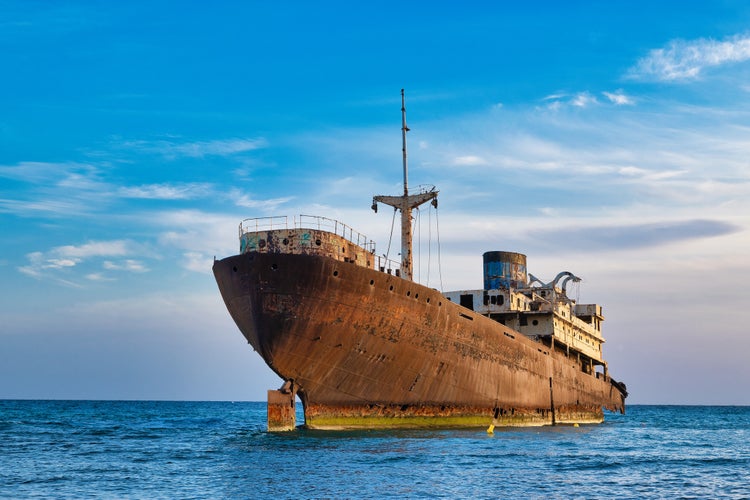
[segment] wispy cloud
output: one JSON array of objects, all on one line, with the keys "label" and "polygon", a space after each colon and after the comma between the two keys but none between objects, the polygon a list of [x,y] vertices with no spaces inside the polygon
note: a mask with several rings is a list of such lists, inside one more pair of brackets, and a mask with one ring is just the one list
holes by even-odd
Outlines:
[{"label": "wispy cloud", "polygon": [[0,212],[10,213],[26,217],[44,216],[58,218],[73,215],[80,216],[90,211],[92,207],[101,207],[112,191],[112,186],[103,180],[103,170],[94,165],[74,162],[20,162],[14,165],[0,165],[0,178],[6,178],[21,183],[12,189],[2,189],[6,186],[0,186],[0,192],[3,196],[0,200]]},{"label": "wispy cloud", "polygon": [[568,106],[572,106],[578,108],[586,108],[600,104],[596,97],[586,90],[572,94],[564,93],[557,93],[546,96],[541,100],[546,101],[546,108],[550,110],[556,111]]},{"label": "wispy cloud", "polygon": [[139,273],[147,272],[149,270],[141,261],[131,259],[127,259],[121,262],[115,262],[107,260],[103,262],[102,266],[105,270],[124,271]]},{"label": "wispy cloud", "polygon": [[616,105],[632,105],[635,103],[633,99],[625,94],[622,90],[619,90],[615,92],[602,92],[603,95],[612,103]]},{"label": "wispy cloud", "polygon": [[639,80],[672,81],[691,80],[699,78],[702,72],[707,68],[720,66],[725,64],[741,62],[750,59],[750,35],[737,35],[720,42],[712,39],[682,40],[673,40],[664,48],[654,49],[649,52],[647,56],[637,61],[636,65],[627,72],[628,77]]},{"label": "wispy cloud", "polygon": [[175,140],[166,140],[148,141],[144,140],[126,141],[118,144],[119,147],[151,154],[158,154],[170,160],[186,157],[193,158],[201,158],[207,156],[228,156],[260,149],[267,146],[267,141],[262,138],[234,138],[206,141],[182,142]]},{"label": "wispy cloud", "polygon": [[[67,284],[74,284],[65,272],[74,268],[91,259],[118,257],[125,257],[135,252],[137,245],[127,240],[112,240],[110,241],[91,241],[81,245],[67,245],[55,247],[45,252],[38,251],[27,254],[27,264],[17,268],[22,274],[38,279],[48,277]],[[138,272],[143,272],[147,270],[142,264],[134,260],[125,260],[123,264],[115,264],[105,260],[104,269],[114,269]],[[88,273],[86,278],[94,281],[101,280],[103,276],[96,277],[98,273]],[[64,274],[55,274],[59,272]]]},{"label": "wispy cloud", "polygon": [[51,250],[52,254],[79,260],[92,257],[99,257],[120,256],[127,255],[130,251],[129,246],[131,245],[128,241],[122,240],[114,240],[112,241],[92,241],[79,246],[69,245],[57,247]]},{"label": "wispy cloud", "polygon": [[76,180],[87,179],[89,183],[95,177],[97,170],[94,166],[86,163],[66,162],[54,163],[56,162],[45,162],[23,161],[13,165],[0,165],[0,177],[2,177],[32,184],[67,183],[74,185]]},{"label": "wispy cloud", "polygon": [[739,232],[742,228],[733,224],[722,221],[701,219],[678,221],[667,221],[659,223],[638,224],[632,225],[567,228],[539,231],[533,231],[529,234],[539,241],[559,246],[559,242],[564,241],[566,251],[589,251],[620,250],[655,247],[692,240],[711,238]]},{"label": "wispy cloud", "polygon": [[104,282],[115,281],[115,279],[111,277],[106,276],[99,272],[95,273],[90,273],[85,276],[86,279],[90,281],[99,282]]},{"label": "wispy cloud", "polygon": [[20,216],[50,216],[57,217],[62,215],[83,214],[86,210],[86,206],[80,202],[74,201],[53,199],[41,200],[23,200],[0,198],[0,213],[11,213]]},{"label": "wispy cloud", "polygon": [[245,208],[260,209],[267,211],[273,211],[277,209],[282,205],[295,198],[290,196],[270,199],[261,199],[252,197],[252,196],[237,189],[231,189],[228,195],[231,201],[237,206]]},{"label": "wispy cloud", "polygon": [[559,110],[564,107],[571,106],[578,108],[588,108],[609,103],[618,106],[635,104],[634,99],[626,94],[622,89],[612,92],[602,90],[601,95],[605,97],[607,101],[601,102],[595,95],[588,91],[584,91],[573,93],[557,93],[546,96],[542,99],[546,104],[546,108],[552,110]]},{"label": "wispy cloud", "polygon": [[205,183],[165,184],[149,184],[137,186],[121,187],[117,190],[117,194],[121,197],[126,198],[149,199],[172,200],[179,200],[199,198],[208,195],[211,191],[212,185]]},{"label": "wispy cloud", "polygon": [[487,164],[487,160],[479,156],[473,155],[467,155],[463,156],[459,156],[454,159],[453,164],[457,166],[478,166]]},{"label": "wispy cloud", "polygon": [[617,169],[617,172],[624,177],[640,181],[649,182],[675,178],[687,174],[688,170],[652,170],[631,166],[624,166]]},{"label": "wispy cloud", "polygon": [[582,92],[577,94],[572,98],[571,103],[573,106],[582,107],[586,107],[591,105],[598,104],[598,102],[595,97],[588,92]]},{"label": "wispy cloud", "polygon": [[0,165],[0,178],[6,178],[24,184],[16,189],[0,190],[0,213],[11,213],[25,217],[46,216],[58,218],[74,215],[94,214],[99,213],[118,198],[123,199],[186,200],[209,197],[213,192],[214,186],[209,183],[196,182],[188,183],[155,183],[130,186],[126,185],[119,186],[107,179],[108,172],[107,168],[89,164],[70,163],[21,162],[15,165]]}]

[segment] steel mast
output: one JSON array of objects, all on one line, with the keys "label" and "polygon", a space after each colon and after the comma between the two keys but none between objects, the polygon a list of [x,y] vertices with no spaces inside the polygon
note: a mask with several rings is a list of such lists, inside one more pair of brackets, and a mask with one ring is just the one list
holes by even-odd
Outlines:
[{"label": "steel mast", "polygon": [[403,168],[403,196],[374,196],[372,208],[377,212],[377,201],[393,207],[401,212],[401,265],[400,274],[404,279],[413,280],[412,231],[412,209],[432,200],[433,206],[437,207],[437,192],[434,186],[425,189],[420,189],[419,193],[410,195],[408,188],[408,171],[406,134],[409,130],[406,124],[406,114],[404,89],[401,89],[402,110],[402,146]]}]

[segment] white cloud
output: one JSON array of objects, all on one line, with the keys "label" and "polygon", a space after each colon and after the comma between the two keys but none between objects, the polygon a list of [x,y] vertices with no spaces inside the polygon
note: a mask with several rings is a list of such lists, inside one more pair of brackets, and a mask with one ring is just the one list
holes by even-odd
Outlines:
[{"label": "white cloud", "polygon": [[85,278],[91,281],[103,282],[108,281],[114,281],[114,279],[110,277],[105,276],[101,273],[90,273],[85,276]]},{"label": "white cloud", "polygon": [[584,91],[573,94],[558,93],[545,96],[542,100],[547,102],[546,109],[554,111],[558,111],[567,106],[572,106],[580,108],[584,108],[599,104],[599,101],[589,91]]},{"label": "white cloud", "polygon": [[648,182],[674,178],[685,175],[689,172],[686,170],[652,170],[631,166],[626,166],[616,169],[618,173],[625,177],[642,180]]},{"label": "white cloud", "polygon": [[0,177],[3,177],[30,183],[48,183],[53,179],[59,179],[78,171],[92,171],[92,166],[70,162],[57,163],[24,161],[13,165],[0,165]]},{"label": "white cloud", "polygon": [[137,260],[127,259],[119,263],[116,263],[108,260],[103,262],[102,267],[107,270],[127,271],[139,273],[146,272],[149,270],[143,263]]},{"label": "white cloud", "polygon": [[148,184],[144,185],[119,188],[117,192],[119,196],[126,198],[149,199],[174,200],[194,199],[208,195],[211,191],[211,185],[206,183],[171,184],[165,183],[163,184]]},{"label": "white cloud", "polygon": [[750,59],[750,37],[746,35],[737,35],[722,41],[710,39],[699,39],[691,41],[681,40],[673,40],[664,48],[654,49],[650,51],[646,57],[640,59],[628,72],[629,77],[642,80],[670,81],[689,80],[698,78],[705,69],[731,63],[741,62]]},{"label": "white cloud", "polygon": [[602,92],[603,95],[612,103],[616,105],[633,105],[634,103],[633,99],[625,94],[621,89],[613,93],[609,92]]},{"label": "white cloud", "polygon": [[20,216],[28,216],[32,217],[36,216],[55,217],[82,214],[86,211],[86,207],[79,202],[55,200],[54,199],[33,201],[8,199],[0,199],[0,212],[11,213]]},{"label": "white cloud", "polygon": [[266,146],[266,141],[262,139],[230,139],[226,140],[202,141],[191,143],[180,144],[172,146],[174,151],[190,157],[201,157],[209,155],[225,156],[249,151],[261,148]]},{"label": "white cloud", "polygon": [[255,199],[237,189],[231,189],[229,192],[229,199],[237,206],[245,208],[260,209],[267,211],[274,211],[280,206],[295,198],[291,196],[269,199]]},{"label": "white cloud", "polygon": [[52,259],[48,259],[47,262],[46,267],[51,268],[58,268],[56,269],[67,267],[72,267],[76,265],[81,259]]},{"label": "white cloud", "polygon": [[81,216],[90,213],[95,206],[98,211],[106,203],[112,190],[111,185],[101,180],[102,171],[94,165],[71,162],[52,163],[40,162],[20,162],[14,165],[0,165],[0,177],[8,178],[27,184],[12,190],[0,188],[0,193],[6,196],[0,200],[0,211],[24,217],[48,217],[58,219],[71,216]]},{"label": "white cloud", "polygon": [[586,107],[592,105],[599,104],[595,97],[588,92],[582,92],[577,94],[572,98],[571,103],[573,106],[580,107]]},{"label": "white cloud", "polygon": [[473,155],[467,155],[465,156],[459,156],[454,159],[453,164],[459,166],[475,166],[486,165],[487,161],[483,158],[479,156]]},{"label": "white cloud", "polygon": [[138,150],[147,153],[154,153],[159,154],[169,159],[174,159],[182,157],[201,158],[207,156],[229,156],[263,148],[267,146],[267,141],[262,138],[234,138],[228,139],[205,141],[183,142],[165,140],[151,141],[139,140],[120,143],[118,147]]},{"label": "white cloud", "polygon": [[[38,279],[48,277],[67,284],[75,284],[68,279],[61,276],[68,276],[68,272],[88,260],[106,257],[120,257],[135,253],[136,245],[132,242],[125,240],[113,240],[111,241],[93,241],[80,245],[68,245],[55,247],[46,252],[35,251],[26,255],[28,264],[18,267],[18,271],[28,276]],[[139,262],[134,260],[125,260],[123,264],[118,267],[112,263],[109,267],[105,261],[104,269],[122,269],[135,272],[144,272],[148,270]],[[88,273],[85,278],[93,281],[104,279],[104,277],[95,273]]]},{"label": "white cloud", "polygon": [[57,255],[79,259],[83,259],[93,257],[100,257],[123,256],[129,254],[131,251],[130,247],[131,243],[125,240],[113,240],[111,241],[92,241],[79,246],[71,245],[67,245],[54,248],[49,252],[53,255]]}]

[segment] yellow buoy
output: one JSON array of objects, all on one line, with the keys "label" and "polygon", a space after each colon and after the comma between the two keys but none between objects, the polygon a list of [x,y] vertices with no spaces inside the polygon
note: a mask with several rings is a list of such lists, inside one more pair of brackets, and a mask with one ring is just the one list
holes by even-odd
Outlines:
[{"label": "yellow buoy", "polygon": [[579,427],[579,424],[578,423],[574,423],[574,427]]},{"label": "yellow buoy", "polygon": [[494,424],[491,424],[487,430],[488,435],[489,434],[493,434],[494,432]]}]

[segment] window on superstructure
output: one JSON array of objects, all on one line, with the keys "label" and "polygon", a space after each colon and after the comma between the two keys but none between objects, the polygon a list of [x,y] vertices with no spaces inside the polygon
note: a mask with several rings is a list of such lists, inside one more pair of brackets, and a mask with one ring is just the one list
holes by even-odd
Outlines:
[{"label": "window on superstructure", "polygon": [[473,295],[471,294],[462,294],[460,297],[460,305],[469,309],[473,310]]}]

